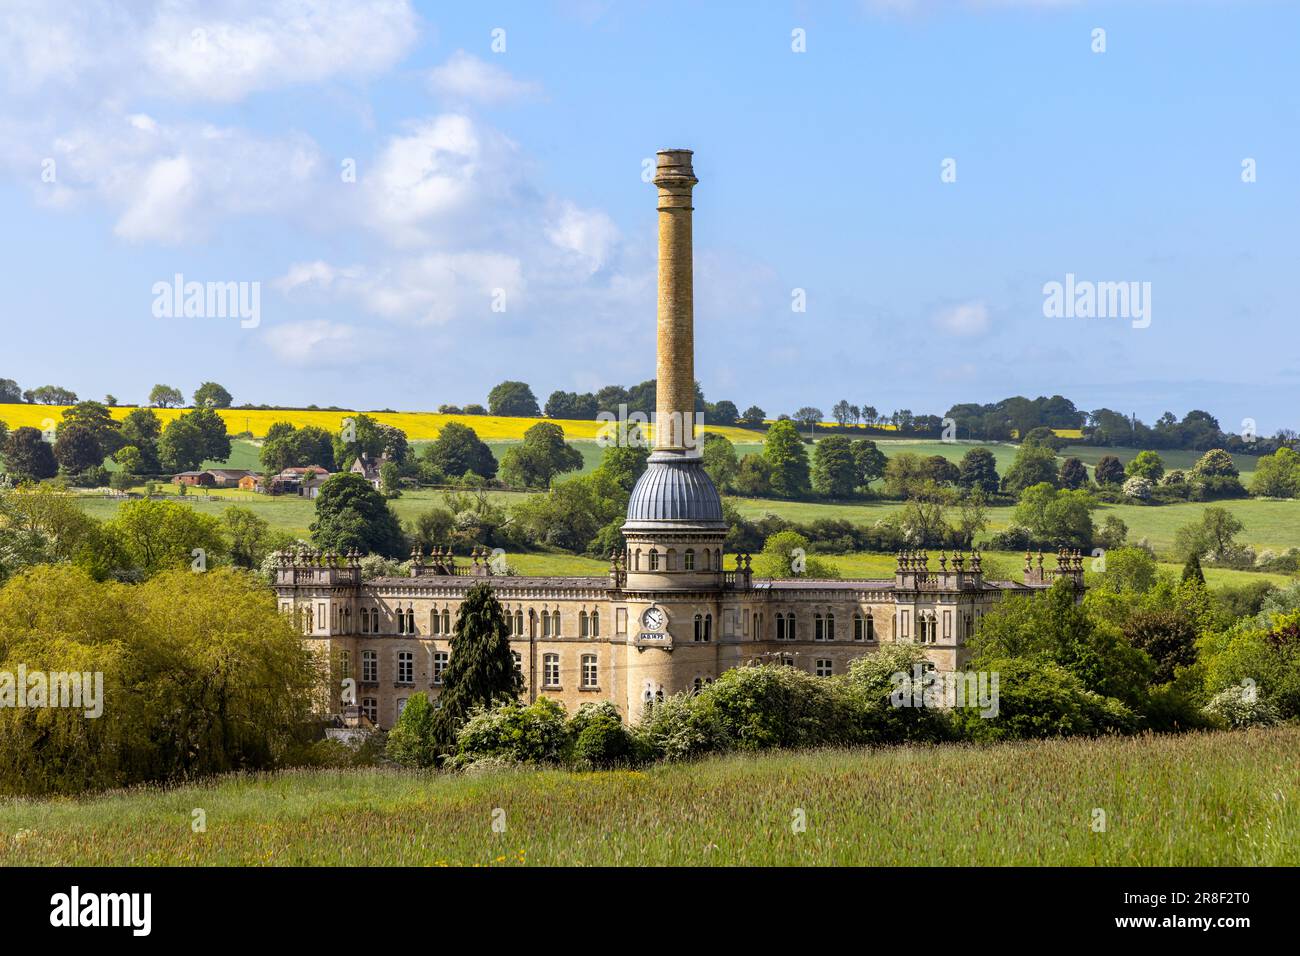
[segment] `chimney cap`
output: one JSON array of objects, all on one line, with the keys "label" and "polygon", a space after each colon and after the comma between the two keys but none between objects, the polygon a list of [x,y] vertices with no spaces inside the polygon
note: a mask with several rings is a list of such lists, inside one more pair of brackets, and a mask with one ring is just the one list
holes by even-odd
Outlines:
[{"label": "chimney cap", "polygon": [[688,149],[663,149],[658,151],[654,181],[656,184],[671,185],[694,185],[698,180],[694,173],[692,163],[693,150]]}]

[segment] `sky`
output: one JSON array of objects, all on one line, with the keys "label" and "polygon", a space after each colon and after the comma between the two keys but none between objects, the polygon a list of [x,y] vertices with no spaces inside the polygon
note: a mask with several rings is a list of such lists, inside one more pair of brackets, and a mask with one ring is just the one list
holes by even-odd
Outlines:
[{"label": "sky", "polygon": [[[191,391],[206,379],[224,383],[238,402],[416,410],[481,401],[498,380],[524,379],[538,395],[644,381],[654,375],[656,198],[642,165],[661,147],[695,150],[696,373],[708,398],[778,413],[837,402],[940,414],[954,403],[1062,393],[1085,409],[1107,407],[1153,419],[1203,407],[1234,432],[1249,417],[1262,433],[1300,426],[1295,280],[1300,274],[1300,3],[1259,0],[882,0],[689,4],[670,2],[407,3],[402,0],[92,0],[72,5],[6,0],[0,8],[0,377],[143,403],[155,382]],[[1047,316],[1045,286],[1074,282],[1136,283],[1146,315]],[[241,316],[166,314],[178,275],[183,283],[237,284],[250,308]]]}]

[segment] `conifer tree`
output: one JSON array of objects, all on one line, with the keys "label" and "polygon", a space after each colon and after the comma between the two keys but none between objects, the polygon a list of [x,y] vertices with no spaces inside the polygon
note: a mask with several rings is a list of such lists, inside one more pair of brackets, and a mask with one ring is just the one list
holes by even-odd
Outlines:
[{"label": "conifer tree", "polygon": [[509,630],[504,613],[489,584],[479,583],[470,588],[459,609],[454,632],[450,642],[450,658],[444,676],[444,688],[439,700],[435,733],[437,741],[444,746],[454,743],[455,735],[473,708],[516,700],[524,683],[515,665],[508,641]]}]

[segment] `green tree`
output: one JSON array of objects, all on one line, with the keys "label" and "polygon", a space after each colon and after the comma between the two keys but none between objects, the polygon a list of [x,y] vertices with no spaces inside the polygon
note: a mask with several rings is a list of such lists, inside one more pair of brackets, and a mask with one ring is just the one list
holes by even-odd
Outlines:
[{"label": "green tree", "polygon": [[1146,652],[1154,664],[1153,681],[1158,684],[1166,684],[1174,680],[1176,668],[1192,666],[1196,661],[1196,646],[1197,630],[1194,622],[1188,614],[1176,608],[1162,608],[1147,610],[1139,610],[1130,617],[1124,628],[1125,636],[1133,646]]},{"label": "green tree", "polygon": [[490,414],[500,416],[527,417],[539,417],[541,413],[535,396],[527,383],[507,380],[493,387],[488,396],[488,405]]},{"label": "green tree", "polygon": [[436,710],[424,693],[416,692],[409,697],[396,724],[389,733],[386,748],[386,757],[401,765],[414,768],[428,768],[435,765],[439,751],[435,736]]},{"label": "green tree", "polygon": [[1175,532],[1175,552],[1185,559],[1195,554],[1198,559],[1210,555],[1220,559],[1229,558],[1238,551],[1239,547],[1235,537],[1244,530],[1244,525],[1231,511],[1219,506],[1205,507],[1198,520],[1181,527]]},{"label": "green tree", "polygon": [[810,544],[807,538],[793,531],[782,531],[768,537],[761,552],[754,557],[754,574],[761,578],[779,578],[806,577],[816,579],[836,579],[840,577],[834,566],[809,554]]},{"label": "green tree", "polygon": [[220,515],[229,543],[229,555],[232,563],[239,567],[250,569],[259,567],[268,553],[269,523],[250,509],[236,506],[229,506]]},{"label": "green tree", "polygon": [[1058,474],[1055,452],[1047,445],[1034,442],[1024,442],[1020,446],[1012,463],[1002,481],[1003,490],[1009,494],[1018,495],[1026,489],[1042,483],[1047,483],[1054,486],[1058,484]]},{"label": "green tree", "polygon": [[231,445],[224,421],[213,409],[202,407],[180,415],[165,426],[158,442],[158,455],[162,466],[165,470],[176,472],[196,469],[206,460],[224,462],[231,456]]},{"label": "green tree", "polygon": [[178,407],[183,405],[184,399],[182,392],[176,388],[158,383],[151,390],[148,401],[151,406],[162,408]]},{"label": "green tree", "polygon": [[75,475],[95,466],[101,465],[104,459],[104,453],[91,430],[85,426],[74,424],[59,428],[53,450],[55,458],[66,473]]},{"label": "green tree", "polygon": [[978,489],[987,494],[994,494],[998,491],[1000,480],[997,470],[995,457],[989,449],[980,447],[968,450],[963,457],[959,466],[959,473],[957,483],[961,488],[968,490]]},{"label": "green tree", "polygon": [[199,512],[184,504],[146,499],[137,499],[122,503],[114,517],[104,524],[104,531],[125,560],[124,574],[134,573],[149,577],[167,569],[192,568],[201,555],[201,567],[215,565],[227,552],[227,545],[218,518]]},{"label": "green tree", "polygon": [[1119,459],[1112,455],[1106,455],[1099,459],[1094,471],[1096,482],[1103,486],[1113,486],[1122,484],[1125,477],[1125,470]]},{"label": "green tree", "polygon": [[443,748],[449,747],[472,710],[477,707],[489,707],[501,703],[516,702],[523,687],[523,680],[511,654],[508,628],[503,611],[490,585],[480,582],[467,591],[458,611],[454,631],[450,641],[450,658],[444,674],[444,686],[439,700],[434,737]]},{"label": "green tree", "polygon": [[424,447],[421,456],[423,462],[443,475],[452,478],[459,478],[467,473],[475,474],[487,479],[495,478],[497,473],[497,462],[488,445],[480,439],[471,427],[453,421],[444,425],[435,440]]},{"label": "green tree", "polygon": [[85,401],[65,410],[62,416],[60,430],[72,425],[83,427],[93,435],[101,451],[100,460],[114,453],[123,443],[122,426],[112,418],[107,406],[99,402]]},{"label": "green tree", "polygon": [[161,421],[151,409],[136,408],[127,413],[121,424],[121,442],[133,446],[140,452],[139,470],[134,474],[157,474],[161,468],[158,455],[158,443],[162,429]]},{"label": "green tree", "polygon": [[23,396],[21,388],[14,379],[0,378],[0,404],[18,404],[23,403]]},{"label": "green tree", "polygon": [[740,419],[739,423],[745,427],[754,428],[761,428],[764,423],[766,416],[765,410],[755,405],[750,405],[743,413]]},{"label": "green tree", "polygon": [[204,382],[196,390],[193,397],[193,403],[196,408],[230,408],[234,400],[229,391],[216,382]]},{"label": "green tree", "polygon": [[1029,531],[1035,542],[1041,546],[1078,548],[1091,547],[1094,529],[1091,514],[1097,507],[1096,501],[1085,491],[1070,491],[1057,489],[1047,481],[1025,489],[1013,513],[1013,522]]},{"label": "green tree", "polygon": [[581,469],[583,462],[581,453],[565,442],[563,428],[552,422],[540,422],[527,429],[520,444],[511,446],[501,458],[501,476],[507,485],[515,487],[546,488],[557,474]]},{"label": "green tree", "polygon": [[859,482],[851,442],[847,437],[837,435],[825,438],[815,444],[811,477],[812,488],[820,497],[841,499],[851,497]]},{"label": "green tree", "polygon": [[743,456],[740,460],[735,478],[732,484],[732,490],[737,494],[749,497],[766,497],[772,493],[771,478],[771,466],[764,455],[752,453]]},{"label": "green tree", "polygon": [[1062,463],[1060,473],[1060,484],[1062,488],[1069,490],[1087,489],[1089,482],[1087,469],[1083,462],[1076,457],[1069,457]]},{"label": "green tree", "polygon": [[734,445],[725,437],[711,432],[704,435],[702,454],[704,468],[718,490],[723,493],[731,488],[739,468],[739,460]]},{"label": "green tree", "polygon": [[1257,496],[1283,498],[1293,498],[1300,497],[1300,454],[1288,447],[1281,447],[1273,455],[1261,456],[1258,460],[1249,493]]},{"label": "green tree", "polygon": [[17,481],[37,481],[52,477],[57,473],[58,465],[50,443],[46,442],[38,429],[24,425],[9,432],[5,443],[3,456],[7,474]]},{"label": "green tree", "polygon": [[852,453],[854,458],[856,478],[856,487],[865,493],[869,490],[871,483],[884,477],[888,461],[887,457],[878,448],[875,442],[869,439],[859,439],[852,442]]},{"label": "green tree", "polygon": [[768,430],[764,444],[764,456],[770,468],[770,483],[773,495],[785,498],[797,498],[806,496],[810,490],[810,478],[806,450],[793,422],[787,420],[774,423]]},{"label": "green tree", "polygon": [[1204,453],[1188,473],[1188,479],[1201,498],[1221,498],[1240,497],[1245,495],[1245,490],[1240,481],[1239,472],[1230,454],[1222,449],[1212,449]]},{"label": "green tree", "polygon": [[1125,467],[1125,476],[1130,477],[1141,477],[1153,482],[1157,482],[1163,477],[1165,470],[1163,461],[1157,452],[1150,450],[1145,450],[1138,453]]},{"label": "green tree", "polygon": [[315,518],[310,527],[312,541],[319,548],[340,552],[356,549],[363,553],[395,558],[402,556],[405,546],[400,524],[382,494],[359,474],[347,472],[334,474],[322,484],[316,499]]}]

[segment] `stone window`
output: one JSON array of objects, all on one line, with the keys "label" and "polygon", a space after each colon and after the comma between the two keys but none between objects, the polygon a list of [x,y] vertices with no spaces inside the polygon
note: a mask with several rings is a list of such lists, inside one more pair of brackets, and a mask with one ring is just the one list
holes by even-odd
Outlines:
[{"label": "stone window", "polygon": [[451,620],[449,610],[444,608],[441,613],[442,632],[449,635],[452,633]]},{"label": "stone window", "polygon": [[341,677],[348,678],[352,677],[351,654],[349,650],[343,648],[339,655],[339,668]]},{"label": "stone window", "polygon": [[399,721],[408,702],[408,698],[403,697],[396,700],[396,717]]},{"label": "stone window", "polygon": [[514,617],[515,633],[518,636],[524,636],[524,620],[522,610],[516,610]]},{"label": "stone window", "polygon": [[413,684],[414,680],[414,669],[413,665],[414,657],[413,653],[409,651],[400,651],[397,655],[397,675],[396,679],[398,684]]},{"label": "stone window", "polygon": [[711,632],[712,618],[711,614],[696,614],[694,617],[694,642],[711,642]]},{"label": "stone window", "polygon": [[370,697],[362,698],[361,705],[361,714],[372,723],[377,723],[377,702],[376,698]]},{"label": "stone window", "polygon": [[779,612],[775,614],[776,634],[776,640],[786,640],[786,622],[784,613]]},{"label": "stone window", "polygon": [[648,555],[649,569],[651,571],[655,571],[659,570],[659,555],[656,549],[651,548]]},{"label": "stone window", "polygon": [[590,638],[588,613],[583,609],[579,614],[579,636],[583,638]]},{"label": "stone window", "polygon": [[399,607],[396,612],[397,632],[399,634],[406,634],[406,618],[404,610]]},{"label": "stone window", "polygon": [[598,611],[593,611],[590,616],[590,637],[595,638],[600,638],[600,617]]},{"label": "stone window", "polygon": [[817,641],[825,641],[825,632],[823,616],[820,612],[814,613],[814,639]]},{"label": "stone window", "polygon": [[436,651],[433,656],[433,668],[432,681],[434,685],[441,686],[444,682],[445,672],[449,663],[449,652],[443,651]]},{"label": "stone window", "polygon": [[408,634],[417,634],[418,632],[416,626],[414,613],[413,609],[408,608],[406,612],[406,629]]},{"label": "stone window", "polygon": [[815,662],[815,674],[819,677],[828,677],[832,676],[833,670],[833,661],[830,659],[817,659]]},{"label": "stone window", "polygon": [[853,639],[856,641],[874,641],[875,639],[873,618],[869,612],[865,617],[859,613],[854,613],[854,624]]},{"label": "stone window", "polygon": [[586,689],[594,689],[598,687],[598,674],[597,657],[593,654],[586,654],[581,656],[581,686]]},{"label": "stone window", "polygon": [[361,681],[369,683],[376,683],[378,680],[378,656],[376,651],[370,650],[364,650],[361,655],[362,669],[362,674]]},{"label": "stone window", "polygon": [[559,655],[552,653],[550,654],[545,654],[543,660],[543,685],[548,688],[557,690],[560,686],[560,668]]},{"label": "stone window", "polygon": [[683,562],[683,569],[686,571],[695,571],[695,553],[693,549],[687,549],[684,553]]},{"label": "stone window", "polygon": [[826,641],[833,641],[836,639],[835,624],[835,616],[831,613],[826,614],[825,635]]}]

